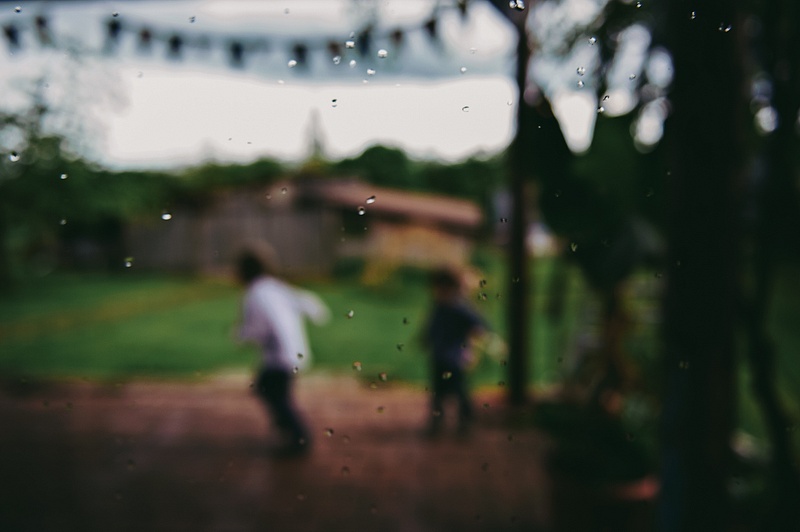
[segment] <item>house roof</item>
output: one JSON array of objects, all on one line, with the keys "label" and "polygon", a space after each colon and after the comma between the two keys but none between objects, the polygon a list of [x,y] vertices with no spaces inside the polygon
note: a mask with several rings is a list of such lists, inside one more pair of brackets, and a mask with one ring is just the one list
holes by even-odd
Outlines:
[{"label": "house roof", "polygon": [[483,216],[480,207],[472,201],[433,194],[406,191],[390,188],[380,187],[354,180],[321,180],[300,185],[302,198],[306,200],[318,201],[341,208],[357,211],[362,207],[365,212],[405,218],[420,223],[429,223],[471,229],[477,228],[481,223]]}]

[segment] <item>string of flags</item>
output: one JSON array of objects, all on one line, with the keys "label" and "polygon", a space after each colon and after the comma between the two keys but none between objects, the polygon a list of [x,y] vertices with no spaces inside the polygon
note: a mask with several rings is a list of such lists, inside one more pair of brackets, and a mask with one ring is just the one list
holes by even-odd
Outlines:
[{"label": "string of flags", "polygon": [[[132,38],[136,50],[142,54],[154,54],[156,48],[161,48],[168,59],[180,60],[190,48],[207,52],[217,47],[223,51],[230,67],[243,68],[251,57],[260,53],[284,52],[290,56],[288,66],[301,70],[307,66],[311,54],[324,53],[335,64],[339,64],[345,54],[356,54],[362,58],[373,57],[386,58],[390,52],[384,48],[376,49],[378,43],[395,51],[402,49],[409,35],[420,31],[435,45],[439,45],[440,35],[439,19],[443,9],[456,9],[463,20],[467,19],[470,0],[452,0],[451,4],[438,2],[433,5],[429,16],[413,25],[397,25],[379,29],[375,23],[367,23],[347,38],[322,36],[306,36],[299,38],[275,35],[228,36],[169,28],[160,28],[151,22],[141,21],[112,12],[102,23],[103,42],[101,51],[108,54],[118,50],[123,42],[130,43]],[[21,50],[29,40],[25,36],[31,34],[42,47],[58,46],[58,40],[51,29],[50,19],[43,13],[34,16],[8,22],[1,28],[9,53],[15,53]],[[195,17],[189,17],[189,23],[195,23]],[[23,8],[17,7],[15,11],[19,15]]]}]

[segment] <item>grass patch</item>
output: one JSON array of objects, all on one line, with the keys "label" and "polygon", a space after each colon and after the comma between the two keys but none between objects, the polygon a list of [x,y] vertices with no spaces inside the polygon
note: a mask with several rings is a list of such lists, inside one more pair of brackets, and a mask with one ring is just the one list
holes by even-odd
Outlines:
[{"label": "grass patch", "polygon": [[[100,379],[155,378],[186,378],[231,368],[247,369],[258,362],[255,349],[239,347],[231,338],[239,310],[241,289],[234,284],[181,277],[137,275],[134,271],[115,275],[56,274],[20,286],[0,299],[0,372],[7,377],[83,377]],[[315,369],[353,374],[353,362],[361,362],[360,378],[375,382],[385,372],[390,380],[426,384],[429,362],[417,339],[429,305],[425,276],[416,271],[403,271],[378,288],[361,286],[356,275],[344,275],[338,280],[308,285],[331,307],[332,321],[321,327],[309,326]],[[573,366],[578,343],[591,328],[591,298],[574,267],[556,259],[542,259],[535,262],[532,279],[529,380],[534,386],[558,382]],[[800,281],[789,268],[778,275],[769,326],[778,347],[778,385],[793,424],[788,428],[798,445],[800,363],[794,355],[800,348],[800,329],[796,325],[800,302]],[[656,386],[658,362],[658,290],[653,275],[644,273],[634,280],[631,304],[637,323],[625,345],[629,355],[639,367],[645,383]],[[508,282],[500,255],[484,251],[477,263],[481,265],[471,296],[475,305],[497,333],[505,337],[506,325],[505,302],[514,285]],[[740,366],[740,428],[762,439],[764,434],[761,413],[749,389],[747,367]],[[482,358],[471,375],[472,388],[496,387],[508,378],[500,360]]]}]

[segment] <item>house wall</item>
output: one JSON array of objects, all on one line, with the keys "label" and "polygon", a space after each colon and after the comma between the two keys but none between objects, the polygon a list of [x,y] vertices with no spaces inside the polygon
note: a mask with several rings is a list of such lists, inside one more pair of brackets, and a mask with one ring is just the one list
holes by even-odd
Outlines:
[{"label": "house wall", "polygon": [[384,281],[397,268],[406,264],[423,268],[431,268],[447,265],[464,265],[468,264],[473,247],[472,241],[464,236],[455,235],[433,226],[408,223],[403,224],[379,222],[373,224],[364,244],[364,253],[366,264],[363,279],[367,284],[377,284]]},{"label": "house wall", "polygon": [[338,225],[336,216],[319,209],[297,210],[260,208],[244,205],[236,210],[237,202],[232,205],[203,212],[173,211],[172,220],[155,223],[140,222],[129,225],[126,230],[126,247],[135,267],[139,269],[219,275],[231,275],[236,256],[245,242],[262,239],[272,245],[278,256],[282,273],[291,276],[322,276],[329,273],[336,259],[337,233]]}]

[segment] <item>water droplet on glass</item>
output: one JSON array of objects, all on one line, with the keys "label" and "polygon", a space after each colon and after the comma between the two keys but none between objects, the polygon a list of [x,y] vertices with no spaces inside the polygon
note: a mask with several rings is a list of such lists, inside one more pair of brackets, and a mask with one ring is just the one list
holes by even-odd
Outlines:
[{"label": "water droplet on glass", "polygon": [[372,76],[374,76],[376,73],[377,72],[373,69],[367,69],[367,75]]},{"label": "water droplet on glass", "polygon": [[282,85],[286,82],[284,80],[280,79],[276,82],[279,84]]},{"label": "water droplet on glass", "polygon": [[161,219],[165,221],[168,221],[172,219],[172,214],[168,212],[165,212],[161,214]]},{"label": "water droplet on glass", "polygon": [[642,2],[638,1],[637,3],[636,1],[635,7],[637,8],[641,8],[642,6]]},{"label": "water droplet on glass", "polygon": [[294,368],[293,366],[292,372],[293,374],[297,374],[299,371],[299,369],[296,365]]},{"label": "water droplet on glass", "polygon": [[585,74],[586,71],[585,67],[581,66],[576,69],[577,74],[580,76],[586,75]]},{"label": "water droplet on glass", "polygon": [[501,217],[499,221],[501,222],[499,223],[506,223],[508,222],[508,218],[504,217]]},{"label": "water droplet on glass", "polygon": [[574,252],[576,251],[578,247],[577,243],[573,242],[570,245],[571,250]]},{"label": "water droplet on glass", "polygon": [[408,318],[404,317],[402,321],[402,322],[404,325],[408,325],[409,323],[409,322]]},{"label": "water droplet on glass", "polygon": [[336,99],[332,99],[331,102],[331,106],[334,108],[336,108],[338,104],[338,100]]},{"label": "water droplet on glass", "polygon": [[449,380],[452,376],[452,372],[448,371],[446,371],[442,373],[442,379],[445,380]]},{"label": "water droplet on glass", "polygon": [[194,23],[196,21],[196,17],[195,16],[191,16],[190,18],[189,16],[189,21],[190,23]]},{"label": "water droplet on glass", "polygon": [[333,63],[337,65],[339,65],[341,62],[341,56],[337,55],[332,58]]},{"label": "water droplet on glass", "polygon": [[588,40],[589,44],[591,45],[595,45],[597,41],[597,38],[595,37],[590,37]]},{"label": "water droplet on glass", "polygon": [[475,54],[477,50],[475,49],[477,48],[472,47],[468,49],[470,54]]},{"label": "water droplet on glass", "polygon": [[116,17],[115,18],[119,16],[119,12],[115,11],[113,12],[112,13],[112,17]]},{"label": "water droplet on glass", "polygon": [[695,20],[697,15],[695,11],[692,11],[690,14],[690,20]]},{"label": "water droplet on glass", "polygon": [[602,99],[602,101],[607,101],[610,97],[609,95],[605,95]]},{"label": "water droplet on glass", "polygon": [[132,267],[133,261],[134,260],[133,257],[126,257],[124,260],[124,265],[127,269],[128,268]]},{"label": "water droplet on glass", "polygon": [[60,226],[61,224],[62,226],[67,224],[67,220],[62,218],[59,222]]},{"label": "water droplet on glass", "polygon": [[21,6],[17,6],[14,8],[14,12],[16,13],[20,13],[22,11],[22,7]]},{"label": "water droplet on glass", "polygon": [[635,80],[637,76],[635,75],[637,74],[630,74],[628,78],[630,79],[628,80]]},{"label": "water droplet on glass", "polygon": [[346,316],[348,319],[352,319],[354,316],[354,312],[353,310],[349,310],[346,314]]},{"label": "water droplet on glass", "polygon": [[355,48],[355,41],[353,40],[347,40],[345,43],[345,47],[348,49],[352,49]]},{"label": "water droplet on glass", "polygon": [[388,51],[384,49],[380,49],[377,53],[378,58],[379,58],[383,59],[388,57]]},{"label": "water droplet on glass", "polygon": [[357,64],[357,61],[355,60],[351,60],[349,63],[350,68],[355,68]]},{"label": "water droplet on glass", "polygon": [[732,28],[732,24],[727,24],[723,22],[724,23],[720,23],[719,27],[719,31],[726,33],[730,32]]},{"label": "water droplet on glass", "polygon": [[461,108],[462,112],[469,112],[470,108],[469,106],[465,106]]},{"label": "water droplet on glass", "polygon": [[388,381],[388,376],[386,372],[382,372],[378,374],[380,380],[384,382]]},{"label": "water droplet on glass", "polygon": [[460,69],[460,73],[463,74],[467,72],[467,68],[462,66]]},{"label": "water droplet on glass", "polygon": [[510,0],[509,3],[509,7],[512,9],[516,10],[521,11],[525,9],[525,5],[524,0]]},{"label": "water droplet on glass", "polygon": [[375,197],[374,195],[367,198],[366,201],[367,204],[371,204],[375,203],[376,199],[376,195]]},{"label": "water droplet on glass", "polygon": [[17,162],[20,160],[20,156],[17,152],[13,151],[11,151],[8,157],[10,162]]},{"label": "water droplet on glass", "polygon": [[385,409],[386,408],[382,406],[378,406],[376,409],[377,413],[383,413]]},{"label": "water droplet on glass", "polygon": [[585,85],[584,81],[582,80],[578,80],[577,83],[578,88],[583,88]]},{"label": "water droplet on glass", "polygon": [[292,59],[293,60],[289,60],[287,64],[289,68],[293,68],[297,66],[298,62],[296,60]]},{"label": "water droplet on glass", "polygon": [[488,403],[483,403],[483,405],[482,405],[484,409],[486,409],[490,408],[490,404]]},{"label": "water droplet on glass", "polygon": [[600,114],[604,113],[605,109],[603,106],[599,106],[597,109],[597,113]]},{"label": "water droplet on glass", "polygon": [[563,192],[559,189],[554,192],[554,196],[558,198],[559,197],[560,197],[562,193]]},{"label": "water droplet on glass", "polygon": [[68,178],[68,174],[64,173],[63,172],[60,176],[61,181],[62,180],[66,180]]},{"label": "water droplet on glass", "polygon": [[282,187],[281,190],[281,194],[286,195],[288,191],[288,188],[286,187]]},{"label": "water droplet on glass", "polygon": [[404,346],[404,344],[402,343],[395,344],[398,351],[402,351]]},{"label": "water droplet on glass", "polygon": [[329,437],[333,437],[332,436],[334,433],[334,429],[330,428],[326,428],[325,430],[325,434]]},{"label": "water droplet on glass", "polygon": [[357,210],[358,215],[361,216],[365,215],[366,211],[365,207],[361,206],[359,206]]}]

